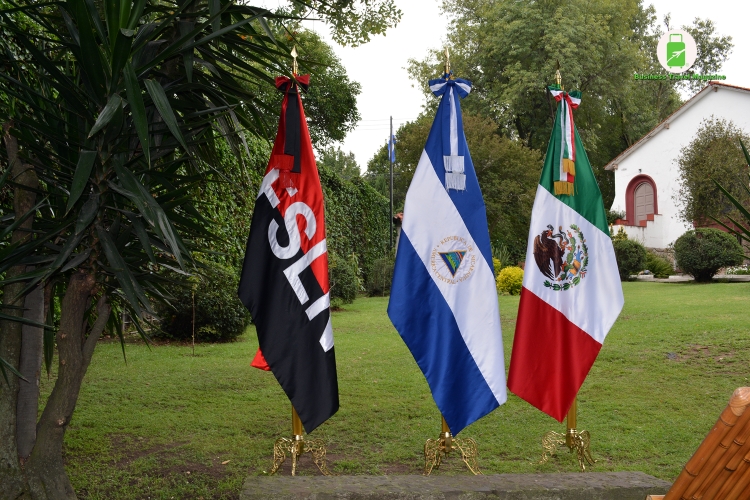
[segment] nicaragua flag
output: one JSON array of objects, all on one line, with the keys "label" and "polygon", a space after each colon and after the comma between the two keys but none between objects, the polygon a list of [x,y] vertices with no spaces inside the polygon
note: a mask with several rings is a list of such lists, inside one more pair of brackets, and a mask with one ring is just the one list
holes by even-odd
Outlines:
[{"label": "nicaragua flag", "polygon": [[395,149],[396,137],[392,133],[388,143],[389,162],[394,163],[395,163],[396,159],[396,154]]},{"label": "nicaragua flag", "polygon": [[551,87],[550,91],[559,104],[532,212],[524,277],[508,378],[508,387],[515,394],[562,423],[599,352],[605,337],[618,316],[624,304],[623,294],[601,194],[573,120],[572,110],[580,103],[580,92],[565,93],[558,87]]},{"label": "nicaragua flag", "polygon": [[505,370],[500,320],[485,207],[464,135],[459,100],[470,93],[470,81],[444,78],[430,81],[430,88],[441,100],[423,152],[406,196],[402,231],[400,236],[388,309],[389,317],[407,345],[426,378],[438,407],[454,435],[506,401]]}]

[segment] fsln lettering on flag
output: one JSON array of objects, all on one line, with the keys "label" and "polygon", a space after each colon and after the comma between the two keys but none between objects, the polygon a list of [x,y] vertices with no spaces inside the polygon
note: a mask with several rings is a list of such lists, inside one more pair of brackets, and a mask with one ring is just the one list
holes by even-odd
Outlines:
[{"label": "fsln lettering on flag", "polygon": [[299,90],[307,89],[309,74],[293,80],[283,77],[276,78],[276,85],[284,94],[278,131],[271,156],[258,194],[245,256],[238,294],[244,305],[249,309],[256,327],[260,347],[252,363],[255,367],[271,370],[296,409],[307,433],[312,431],[337,411],[339,403],[330,303],[323,197]]}]

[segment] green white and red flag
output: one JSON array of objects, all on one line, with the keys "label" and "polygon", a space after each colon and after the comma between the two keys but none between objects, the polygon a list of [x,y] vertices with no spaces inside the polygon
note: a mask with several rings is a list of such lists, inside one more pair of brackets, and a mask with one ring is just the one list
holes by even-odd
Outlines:
[{"label": "green white and red flag", "polygon": [[572,112],[580,102],[580,92],[566,93],[558,87],[549,87],[558,102],[557,114],[533,208],[523,284],[508,377],[508,387],[515,394],[551,416],[562,422],[599,352],[605,337],[621,311],[624,301],[616,262],[600,191],[578,133],[574,125]]}]

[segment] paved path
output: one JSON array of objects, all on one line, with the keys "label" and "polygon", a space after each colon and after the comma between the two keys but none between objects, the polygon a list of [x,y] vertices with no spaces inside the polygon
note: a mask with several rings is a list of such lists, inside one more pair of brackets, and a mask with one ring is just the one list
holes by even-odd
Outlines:
[{"label": "paved path", "polygon": [[245,481],[240,500],[490,500],[644,500],[647,494],[665,494],[671,484],[640,472],[619,472],[605,473],[587,472],[582,473],[528,474],[504,474],[473,476],[468,475],[446,476],[435,475],[428,477],[411,475],[393,476],[270,476],[251,476]]}]

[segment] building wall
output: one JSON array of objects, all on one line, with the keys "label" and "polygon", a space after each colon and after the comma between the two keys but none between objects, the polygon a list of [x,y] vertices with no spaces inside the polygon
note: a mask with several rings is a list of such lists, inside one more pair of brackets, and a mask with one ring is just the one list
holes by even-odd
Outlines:
[{"label": "building wall", "polygon": [[660,223],[648,222],[647,228],[633,229],[649,247],[665,248],[687,230],[692,229],[692,225],[681,221],[678,215],[679,206],[676,197],[680,188],[677,161],[680,151],[692,141],[703,120],[712,116],[733,121],[735,125],[750,133],[750,92],[716,85],[686,109],[669,123],[669,128],[660,127],[651,138],[645,141],[628,156],[620,161],[615,172],[615,197],[611,210],[626,211],[625,194],[630,180],[640,174],[648,175],[654,180],[657,190],[658,214],[662,215]]}]

